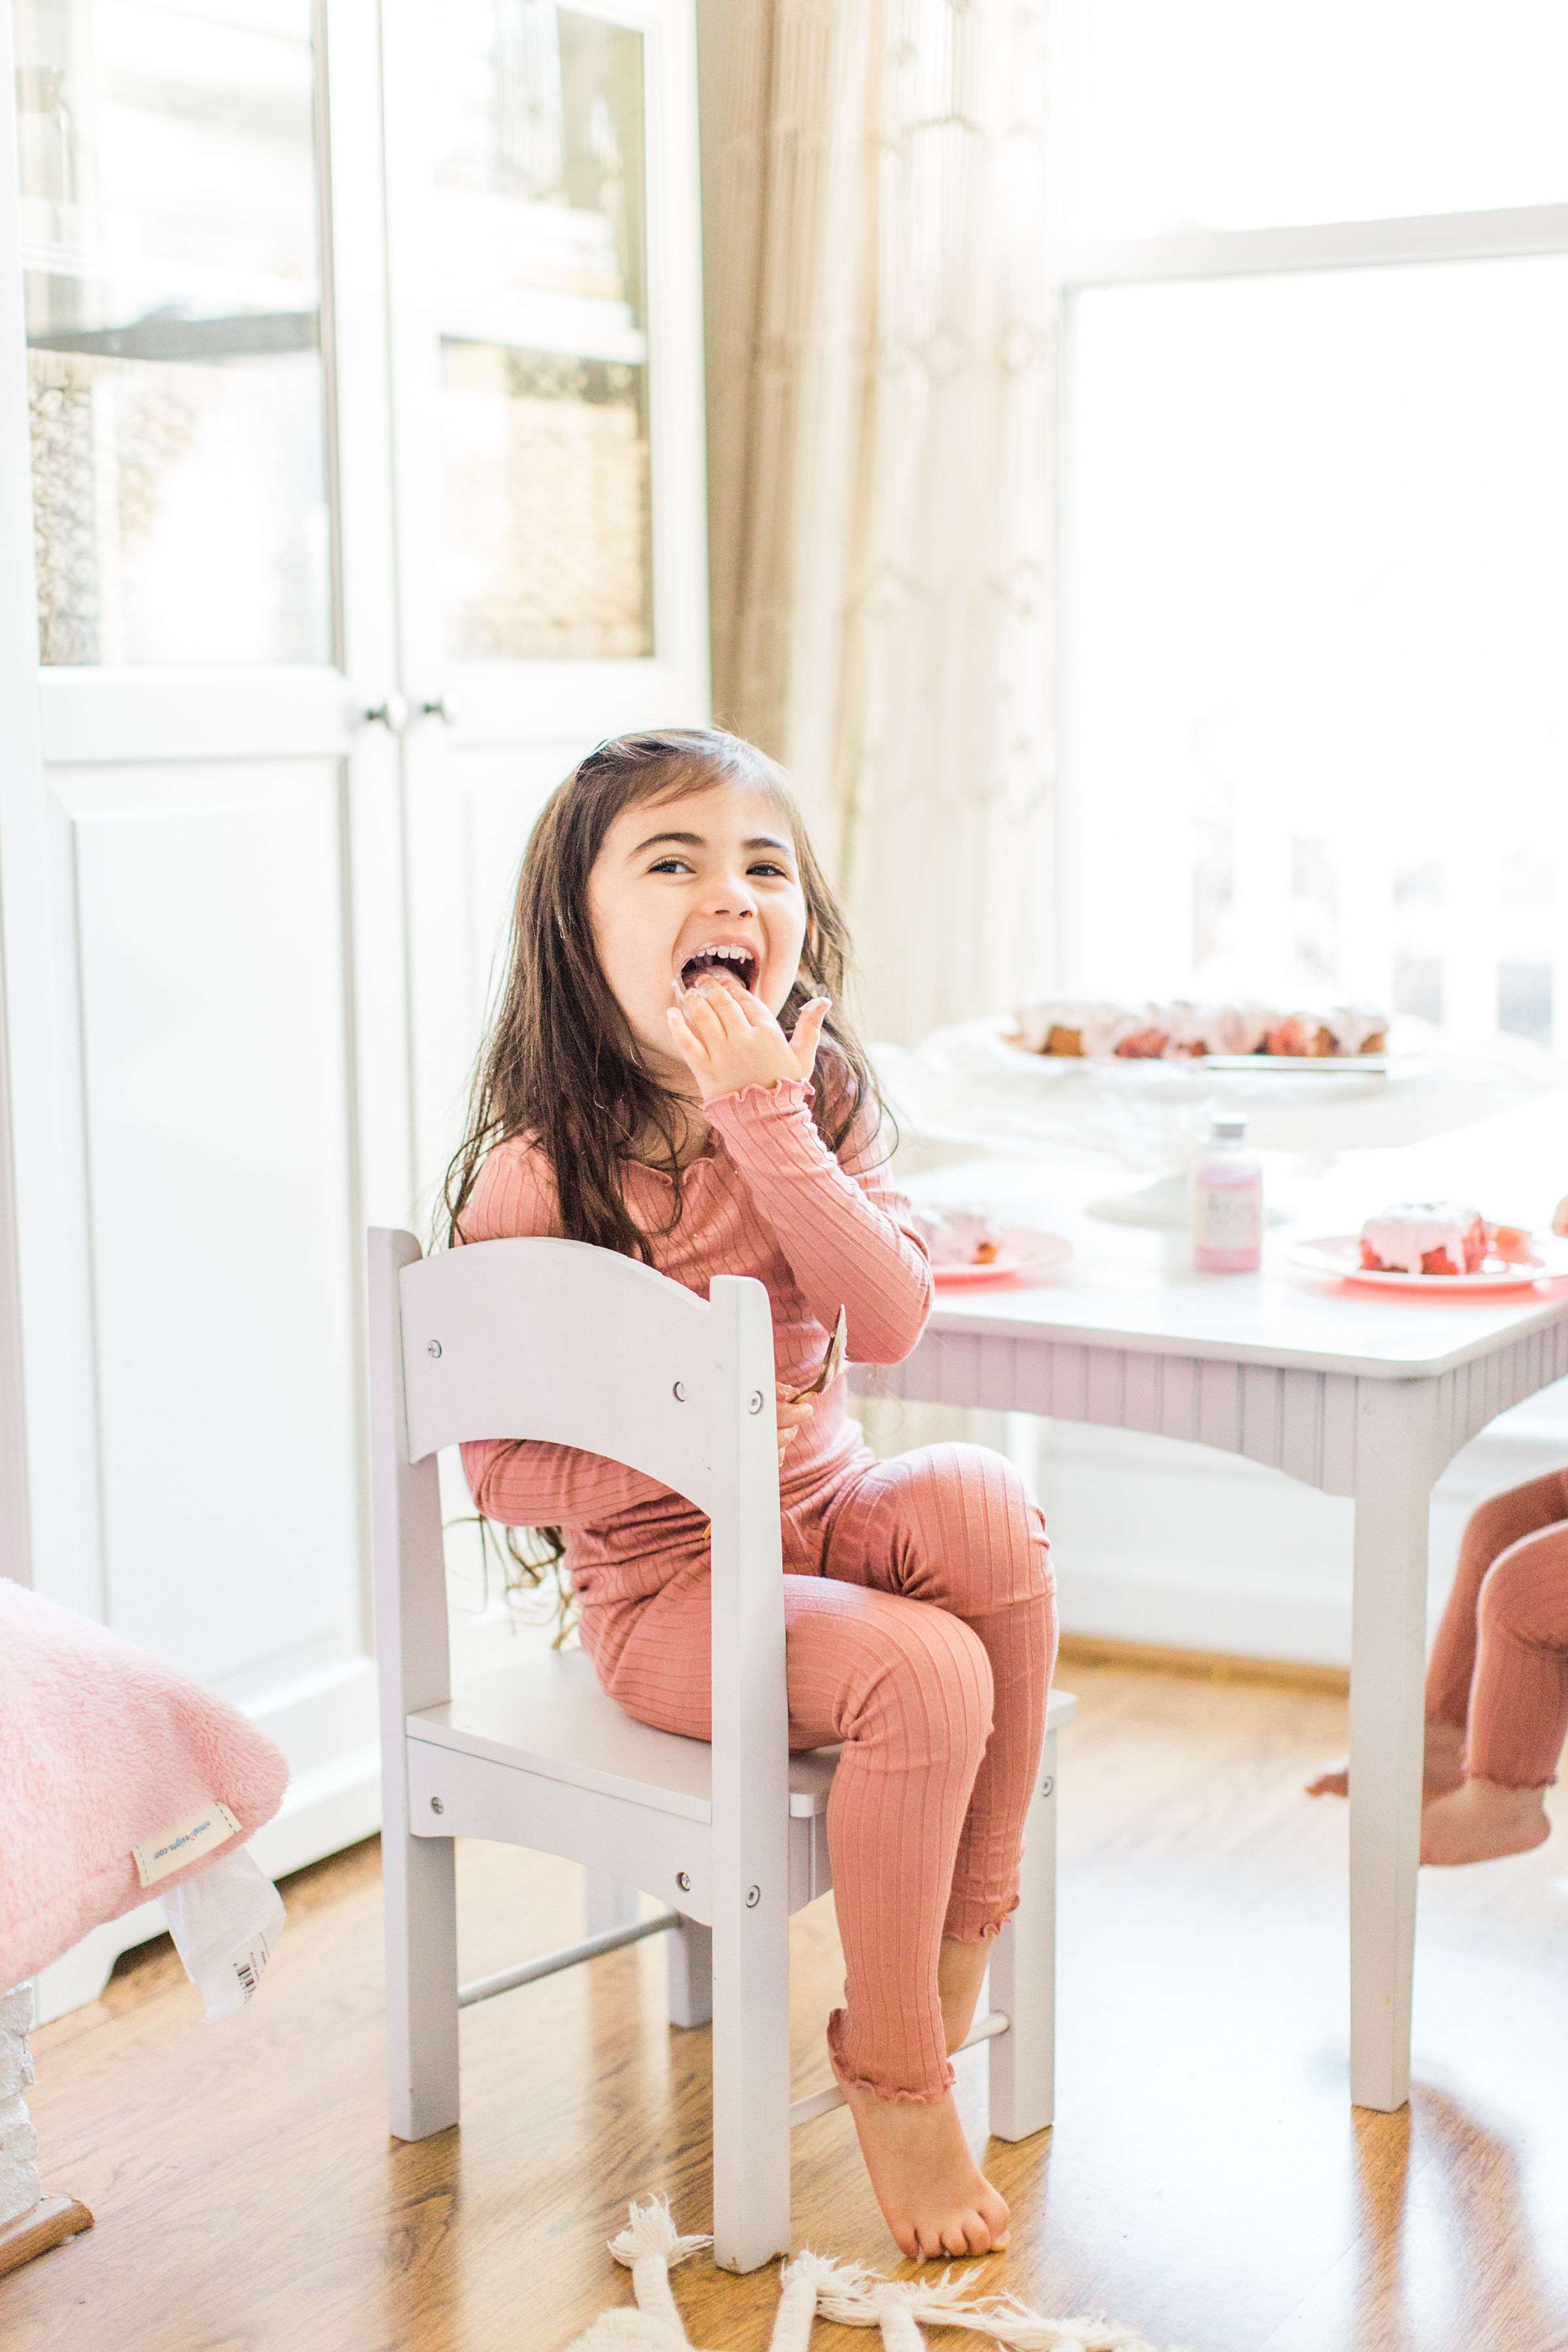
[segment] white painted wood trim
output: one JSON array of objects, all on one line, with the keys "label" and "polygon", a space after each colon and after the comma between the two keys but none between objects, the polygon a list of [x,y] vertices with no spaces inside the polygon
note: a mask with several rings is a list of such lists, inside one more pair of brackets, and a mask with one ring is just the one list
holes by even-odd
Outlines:
[{"label": "white painted wood trim", "polygon": [[710,2025],[713,2012],[712,1986],[712,1948],[710,1928],[688,1917],[679,1928],[670,1933],[667,1944],[667,2007],[670,2025],[686,2031]]},{"label": "white painted wood trim", "polygon": [[38,652],[26,354],[18,194],[13,18],[7,10],[0,26],[0,1570],[30,1585],[39,1561],[48,1562],[50,1592],[98,1612],[94,1478],[83,1479],[79,1442],[92,1425],[83,1405],[74,1318],[60,1307],[73,1297],[74,1246],[62,1071],[67,1063],[69,1019],[62,1003],[37,692]]},{"label": "white painted wood trim", "polygon": [[455,1868],[452,1839],[421,1840],[411,1835],[408,1750],[404,1727],[408,1713],[447,1701],[450,1688],[444,1558],[436,1458],[410,1462],[404,1396],[400,1274],[420,1253],[413,1235],[374,1227],[367,1237],[374,1582],[380,1673],[383,1771],[383,1871],[387,1977],[387,2062],[391,2130],[406,2140],[422,2137],[458,2120],[458,2091]]},{"label": "white painted wood trim", "polygon": [[789,2083],[789,1906],[788,1727],[772,1311],[764,1286],[750,1278],[719,1276],[709,1286],[712,1351],[711,1524],[713,1881],[712,1923],[714,2260],[724,2268],[746,2272],[790,2248]]},{"label": "white painted wood trim", "polygon": [[524,1846],[605,1872],[708,1925],[714,1916],[712,1832],[710,1825],[656,1809],[644,1801],[619,1797],[499,1765],[494,1760],[410,1739],[405,1752],[411,1842],[449,1851],[453,1837],[465,1836]]},{"label": "white painted wood trim", "polygon": [[1416,1355],[1388,1347],[1328,1346],[1321,1335],[1331,1328],[1383,1335],[1374,1300],[1343,1301],[1347,1315],[1304,1328],[1296,1321],[1297,1337],[1270,1336],[1270,1325],[1290,1330],[1294,1296],[1283,1286],[1259,1296],[1254,1276],[1224,1277],[1239,1285],[1230,1298],[1247,1305],[1240,1318],[1210,1329],[1193,1328],[1191,1296],[1175,1300],[1178,1319],[1163,1325],[1161,1316],[1172,1295],[1156,1276],[1141,1286],[1152,1319],[1143,1327],[1122,1312],[1123,1297],[1104,1289],[1088,1296],[1072,1283],[1058,1287],[1047,1283],[1033,1290],[992,1291],[963,1306],[940,1297],[927,1328],[927,1339],[1011,1337],[1029,1344],[1073,1345],[1091,1353],[1108,1351],[1397,1381],[1435,1377],[1484,1358],[1500,1347],[1568,1323],[1568,1297],[1532,1286],[1521,1300],[1518,1293],[1456,1303],[1458,1315],[1438,1300],[1427,1307],[1434,1328],[1448,1333],[1448,1343]]},{"label": "white painted wood trim", "polygon": [[[563,1759],[492,1736],[474,1733],[428,1715],[414,1714],[407,1718],[407,1740],[410,1748],[430,1747],[449,1753],[467,1755],[517,1773],[530,1780],[542,1780],[614,1799],[708,1829],[712,1818],[711,1802],[666,1780],[636,1777],[577,1759]],[[416,1833],[427,1833],[425,1824]]]},{"label": "white painted wood trim", "polygon": [[1006,2036],[992,2042],[989,2063],[989,2127],[993,2136],[1012,2142],[1047,2127],[1054,2119],[1058,1741],[1054,1729],[1047,1729],[1036,1774],[1034,1796],[1026,1814],[1018,1907],[994,1939],[989,1966],[990,2004],[1012,2021]]},{"label": "white painted wood trim", "polygon": [[1424,1737],[1423,1709],[1429,1496],[1435,1477],[1435,1382],[1366,1383],[1358,1397],[1360,1475],[1357,1481],[1350,1731],[1351,2094],[1353,2104],[1390,2112],[1405,2104],[1409,2093],[1409,2054]]},{"label": "white painted wood trim", "polygon": [[[707,1384],[710,1309],[689,1290],[650,1267],[572,1240],[508,1238],[479,1243],[408,1263],[401,1277],[407,1439],[416,1459],[468,1438],[503,1438],[523,1428],[536,1438],[602,1452],[672,1486],[704,1509],[709,1507],[710,1441],[700,1400]],[[569,1317],[572,1345],[557,1349],[550,1341]],[[651,1383],[648,1365],[654,1360],[676,1373]]]},{"label": "white painted wood trim", "polygon": [[1067,241],[1058,250],[1058,280],[1064,290],[1184,279],[1529,257],[1568,252],[1568,205],[1549,205],[1363,221],[1331,222],[1241,231],[1200,230],[1142,238]]},{"label": "white painted wood trim", "polygon": [[[1085,1422],[1180,1439],[1243,1456],[1331,1494],[1348,1497],[1357,1493],[1358,1398],[1372,1388],[1399,1390],[1417,1383],[1387,1375],[1305,1369],[1210,1353],[1186,1355],[1155,1344],[1136,1348],[1037,1335],[996,1325],[963,1330],[930,1328],[914,1353],[899,1366],[855,1368],[851,1381],[858,1393]],[[1554,1319],[1509,1338],[1435,1377],[1435,1475],[1496,1415],[1568,1374],[1568,1306],[1559,1299],[1551,1306]]]}]

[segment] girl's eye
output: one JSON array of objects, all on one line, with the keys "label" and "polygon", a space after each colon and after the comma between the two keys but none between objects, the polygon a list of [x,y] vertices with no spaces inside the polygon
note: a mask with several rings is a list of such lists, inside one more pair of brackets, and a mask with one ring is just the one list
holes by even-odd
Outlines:
[{"label": "girl's eye", "polygon": [[766,861],[763,861],[747,867],[750,874],[765,876],[777,878],[790,879],[787,869],[777,864]]},{"label": "girl's eye", "polygon": [[690,870],[685,860],[674,856],[670,856],[655,862],[648,871],[652,873],[675,872]]}]

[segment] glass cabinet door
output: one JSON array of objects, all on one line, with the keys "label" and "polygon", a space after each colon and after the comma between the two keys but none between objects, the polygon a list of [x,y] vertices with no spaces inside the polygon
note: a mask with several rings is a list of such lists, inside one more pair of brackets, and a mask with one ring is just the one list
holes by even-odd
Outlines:
[{"label": "glass cabinet door", "polygon": [[428,1202],[461,1132],[464,1094],[499,964],[517,865],[548,790],[595,740],[628,729],[704,721],[709,705],[694,10],[691,0],[453,0],[435,15],[418,0],[384,0],[389,216],[403,667],[411,719],[403,745],[408,856],[413,1085],[420,1182]]},{"label": "glass cabinet door", "polygon": [[321,289],[315,58],[310,0],[16,0],[16,94],[41,650],[46,667],[330,663],[334,656]]},{"label": "glass cabinet door", "polygon": [[433,170],[435,292],[440,372],[441,553],[439,577],[443,651],[454,661],[636,658],[653,653],[646,299],[645,78],[643,32],[540,0],[462,0],[444,12],[437,45]]},{"label": "glass cabinet door", "polygon": [[296,1779],[268,1835],[268,1867],[289,1870],[374,1825],[378,1803],[360,1364],[364,1224],[406,1222],[411,1191],[383,192],[377,0],[0,0],[4,101],[16,110],[16,169],[0,187],[0,259],[10,332],[0,501],[34,529],[0,533],[0,940],[8,1161],[17,1171],[16,1281],[26,1408],[27,1538],[39,1586],[235,1696],[289,1750]]}]

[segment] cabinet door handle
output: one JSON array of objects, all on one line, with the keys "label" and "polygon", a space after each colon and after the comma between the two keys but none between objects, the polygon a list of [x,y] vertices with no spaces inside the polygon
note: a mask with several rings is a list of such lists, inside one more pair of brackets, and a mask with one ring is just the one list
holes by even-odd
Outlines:
[{"label": "cabinet door handle", "polygon": [[376,706],[365,709],[363,715],[365,721],[383,724],[393,735],[401,734],[408,726],[410,719],[410,707],[405,698],[395,692],[387,694],[384,701]]},{"label": "cabinet door handle", "polygon": [[457,698],[444,690],[436,699],[423,701],[419,707],[419,715],[438,718],[448,726],[457,726],[460,717],[460,706]]}]

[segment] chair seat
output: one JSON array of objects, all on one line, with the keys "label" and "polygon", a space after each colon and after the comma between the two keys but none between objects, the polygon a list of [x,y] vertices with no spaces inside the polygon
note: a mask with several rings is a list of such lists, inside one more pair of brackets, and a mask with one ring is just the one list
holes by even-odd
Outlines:
[{"label": "chair seat", "polygon": [[[579,1650],[535,1656],[458,1684],[450,1701],[407,1717],[408,1737],[706,1824],[711,1822],[711,1749],[707,1742],[655,1730],[628,1715],[600,1688],[590,1658]],[[789,1761],[790,1815],[800,1820],[825,1813],[840,1748],[829,1746],[792,1755]],[[1053,1730],[1077,1714],[1076,1696],[1052,1690],[1047,1728]]]},{"label": "chair seat", "polygon": [[[706,1824],[711,1822],[711,1749],[706,1742],[658,1731],[636,1720],[600,1689],[590,1659],[580,1651],[537,1656],[458,1684],[450,1701],[406,1717],[409,1737]],[[790,1816],[808,1819],[825,1812],[839,1750],[836,1745],[791,1756],[789,1767]]]}]

